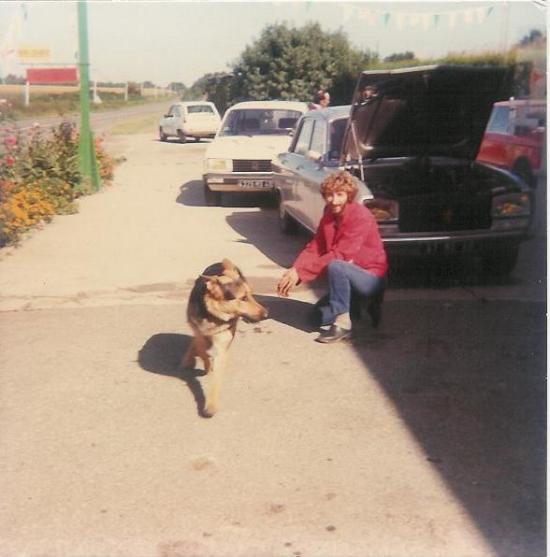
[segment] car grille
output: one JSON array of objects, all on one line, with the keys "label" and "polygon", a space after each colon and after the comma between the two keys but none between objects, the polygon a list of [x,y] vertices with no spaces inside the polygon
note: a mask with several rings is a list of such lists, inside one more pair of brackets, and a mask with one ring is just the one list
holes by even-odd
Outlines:
[{"label": "car grille", "polygon": [[474,230],[491,228],[491,196],[487,194],[473,194],[467,197],[463,195],[440,195],[440,194],[405,198],[400,200],[400,209],[399,226],[401,232],[429,232]]},{"label": "car grille", "polygon": [[233,172],[272,172],[271,160],[258,160],[238,159],[234,159],[233,162]]}]

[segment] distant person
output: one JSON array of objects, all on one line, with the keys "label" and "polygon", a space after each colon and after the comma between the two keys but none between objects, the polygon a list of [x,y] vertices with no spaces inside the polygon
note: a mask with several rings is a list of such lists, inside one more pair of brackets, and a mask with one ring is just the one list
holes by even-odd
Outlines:
[{"label": "distant person", "polygon": [[330,102],[330,94],[325,89],[320,89],[314,94],[313,102],[309,104],[309,109],[312,110],[325,108],[329,106]]},{"label": "distant person", "polygon": [[361,91],[360,96],[359,105],[362,106],[371,102],[378,96],[378,92],[377,87],[370,85],[364,87]]}]

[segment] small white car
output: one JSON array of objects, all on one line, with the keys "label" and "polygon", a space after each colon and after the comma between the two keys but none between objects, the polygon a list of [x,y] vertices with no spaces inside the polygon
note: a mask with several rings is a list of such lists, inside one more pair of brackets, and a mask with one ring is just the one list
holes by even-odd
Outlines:
[{"label": "small white car", "polygon": [[288,150],[292,134],[299,119],[308,109],[308,105],[302,102],[286,101],[249,101],[235,104],[225,114],[216,137],[208,146],[205,153],[203,178],[205,198],[207,205],[220,205],[222,192],[275,192],[271,161],[277,155]]},{"label": "small white car", "polygon": [[213,138],[218,130],[221,120],[220,116],[216,107],[212,102],[202,101],[194,101],[190,102],[179,102],[172,105],[167,113],[160,119],[159,126],[159,139],[164,142],[170,137],[178,137],[181,143],[185,143],[188,137],[194,137],[195,141],[200,141],[201,138]]}]

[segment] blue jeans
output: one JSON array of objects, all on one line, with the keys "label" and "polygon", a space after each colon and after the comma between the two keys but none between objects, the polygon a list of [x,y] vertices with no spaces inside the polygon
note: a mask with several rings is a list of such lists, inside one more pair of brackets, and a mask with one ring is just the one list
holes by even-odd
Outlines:
[{"label": "blue jeans", "polygon": [[378,292],[384,287],[385,279],[377,276],[363,269],[352,263],[340,260],[333,260],[328,265],[327,270],[329,286],[328,301],[328,305],[320,305],[318,309],[321,313],[321,325],[325,325],[332,324],[338,315],[349,312],[353,292],[365,297],[372,296]]}]

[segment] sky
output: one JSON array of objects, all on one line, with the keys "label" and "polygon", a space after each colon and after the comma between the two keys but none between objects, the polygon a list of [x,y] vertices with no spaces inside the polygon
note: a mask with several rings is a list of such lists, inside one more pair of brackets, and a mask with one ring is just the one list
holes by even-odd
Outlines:
[{"label": "sky", "polygon": [[[411,51],[419,58],[439,56],[451,52],[472,52],[507,49],[534,28],[546,32],[547,14],[544,0],[495,1],[383,2],[360,1],[352,2],[337,2],[317,0],[268,2],[152,1],[106,1],[88,0],[88,29],[91,79],[101,81],[150,81],[162,86],[177,80],[190,86],[205,73],[229,70],[246,46],[253,43],[267,25],[284,22],[298,28],[310,22],[318,22],[324,31],[344,31],[353,47],[378,52],[381,58],[397,52]],[[78,47],[77,7],[73,1],[23,2],[0,0],[0,57],[16,13],[25,13],[16,35],[16,47],[49,47],[51,54],[49,64],[70,64],[76,62]],[[5,64],[0,69],[5,75],[7,67],[18,75],[24,75],[25,66]]]}]

